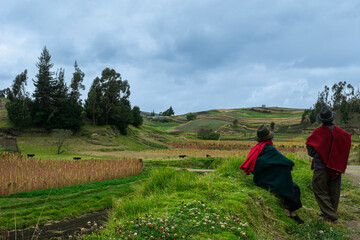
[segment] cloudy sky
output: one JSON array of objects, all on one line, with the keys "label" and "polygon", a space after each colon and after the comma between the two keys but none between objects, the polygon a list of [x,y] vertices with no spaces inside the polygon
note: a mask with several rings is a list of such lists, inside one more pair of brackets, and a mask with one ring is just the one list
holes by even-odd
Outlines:
[{"label": "cloudy sky", "polygon": [[350,1],[321,0],[300,1],[282,0],[277,1],[259,0],[246,1],[232,0],[76,0],[0,0],[0,90],[10,86],[16,75],[27,69],[29,76],[27,90],[32,93],[34,89],[33,83],[37,70],[35,65],[45,45],[52,56],[53,71],[65,67],[65,79],[70,84],[75,59],[85,75],[86,89],[83,93],[83,98],[87,97],[88,90],[94,78],[101,75],[101,71],[106,67],[113,68],[129,81],[131,89],[130,104],[139,106],[143,111],[164,111],[171,105],[177,114],[213,109],[249,107],[262,105],[301,108],[309,108],[316,100],[318,92],[323,90],[325,85],[331,86],[340,81],[346,81],[358,89],[360,82],[360,2],[356,0]]}]

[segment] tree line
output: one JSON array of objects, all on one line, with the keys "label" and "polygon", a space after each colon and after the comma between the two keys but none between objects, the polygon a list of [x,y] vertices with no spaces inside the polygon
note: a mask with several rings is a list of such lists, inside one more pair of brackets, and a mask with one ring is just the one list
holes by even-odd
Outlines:
[{"label": "tree line", "polygon": [[351,119],[360,113],[360,89],[355,90],[353,86],[345,81],[341,81],[334,84],[331,88],[325,85],[324,90],[318,93],[318,97],[315,103],[312,108],[305,110],[302,116],[302,123],[314,123],[316,120],[316,116],[321,110],[322,106],[327,105],[334,111],[339,115],[340,122],[346,125],[349,121]]},{"label": "tree line", "polygon": [[83,82],[85,76],[75,60],[70,87],[65,84],[65,71],[62,67],[55,72],[52,71],[51,55],[45,46],[36,64],[38,71],[33,82],[35,89],[31,97],[25,88],[28,78],[26,68],[23,72],[16,76],[11,87],[3,90],[0,93],[5,96],[10,100],[6,105],[10,121],[16,126],[21,128],[34,127],[44,128],[48,130],[57,129],[67,129],[77,132],[84,124],[84,119],[89,119],[93,125],[104,125],[108,124],[116,126],[122,134],[126,134],[128,125],[131,124],[139,128],[143,121],[138,105],[132,108],[129,100],[130,92],[130,86],[128,80],[123,80],[120,74],[113,69],[105,68],[102,72],[101,77],[96,77],[93,82],[83,105],[80,91],[85,89]]}]

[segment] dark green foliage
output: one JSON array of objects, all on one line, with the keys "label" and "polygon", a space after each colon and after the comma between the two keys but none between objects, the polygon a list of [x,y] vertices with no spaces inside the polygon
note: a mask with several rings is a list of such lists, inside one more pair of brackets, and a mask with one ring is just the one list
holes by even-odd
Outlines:
[{"label": "dark green foliage", "polygon": [[49,130],[57,128],[62,129],[69,129],[73,131],[78,131],[83,124],[82,110],[81,103],[79,99],[80,95],[79,90],[84,88],[82,82],[84,75],[78,67],[75,61],[75,72],[73,76],[70,93],[65,81],[65,70],[61,68],[56,72],[55,77],[51,69],[53,65],[51,62],[51,57],[45,46],[36,65],[38,68],[38,73],[36,76],[37,80],[33,80],[35,86],[34,101],[32,112],[33,121],[35,125]]},{"label": "dark green foliage", "polygon": [[9,88],[4,88],[6,89],[0,90],[0,97],[2,98],[6,98],[4,97],[8,96],[8,94],[10,90]]},{"label": "dark green foliage", "polygon": [[35,86],[35,90],[33,94],[34,98],[34,108],[32,113],[33,117],[33,121],[36,126],[43,127],[47,129],[51,129],[51,125],[50,116],[54,110],[54,108],[52,105],[52,98],[54,90],[55,84],[53,76],[54,74],[50,69],[54,66],[51,62],[51,56],[48,51],[46,47],[44,47],[38,62],[35,64],[38,68],[38,74],[36,74],[36,80],[33,80],[34,86]]},{"label": "dark green foliage", "polygon": [[25,69],[21,74],[17,75],[15,79],[11,88],[11,89],[8,90],[8,96],[7,96],[10,101],[14,101],[17,100],[21,101],[28,97],[28,93],[25,91],[25,87],[27,84],[27,70]]},{"label": "dark green foliage", "polygon": [[360,88],[356,93],[354,88],[351,84],[347,84],[346,81],[340,81],[339,83],[335,83],[331,88],[332,92],[331,100],[329,100],[330,90],[329,86],[325,86],[323,91],[318,94],[318,98],[312,109],[305,110],[302,117],[302,123],[306,123],[308,121],[313,124],[316,120],[316,116],[320,111],[323,105],[327,105],[340,116],[337,118],[343,123],[347,124],[351,116],[352,115],[358,113],[360,110]]},{"label": "dark green foliage", "polygon": [[122,80],[121,75],[113,69],[107,68],[103,70],[101,78],[95,78],[88,94],[88,98],[85,102],[85,109],[87,117],[92,120],[94,125],[101,125],[108,124],[115,125],[123,135],[127,133],[127,125],[133,122],[133,117],[129,100],[128,99],[130,95],[130,86],[127,80]]},{"label": "dark green foliage", "polygon": [[197,113],[191,113],[193,112],[189,113],[186,115],[186,117],[188,121],[195,120],[197,117]]},{"label": "dark green foliage", "polygon": [[273,122],[271,122],[270,124],[270,128],[273,132],[275,128],[275,123]]},{"label": "dark green foliage", "polygon": [[175,113],[171,105],[169,108],[170,109],[168,109],[162,113],[160,113],[160,115],[165,116],[173,116]]},{"label": "dark green foliage", "polygon": [[218,140],[220,136],[220,134],[213,131],[212,129],[208,128],[200,128],[197,133],[199,138],[201,139],[208,140]]},{"label": "dark green foliage", "polygon": [[236,127],[237,127],[239,121],[237,120],[239,119],[234,119],[233,122],[233,126]]},{"label": "dark green foliage", "polygon": [[9,119],[15,126],[23,128],[31,126],[31,118],[29,108],[29,99],[25,101],[14,100],[6,105],[7,110]]},{"label": "dark green foliage", "polygon": [[93,124],[94,125],[101,124],[99,122],[102,115],[102,110],[100,106],[101,97],[102,95],[101,90],[100,79],[96,78],[93,82],[91,87],[89,91],[87,100],[85,102],[85,107],[86,113],[88,118],[92,120]]},{"label": "dark green foliage", "polygon": [[140,113],[140,108],[138,106],[134,106],[132,110],[133,121],[132,124],[133,125],[136,127],[137,127],[141,126],[143,122],[143,118]]},{"label": "dark green foliage", "polygon": [[80,91],[85,89],[85,87],[82,83],[85,75],[80,69],[78,66],[77,62],[76,60],[74,64],[75,72],[73,73],[73,77],[70,86],[71,89],[70,94],[70,98],[71,102],[81,105],[81,101],[80,96],[81,96]]},{"label": "dark green foliage", "polygon": [[20,127],[27,127],[31,126],[32,122],[30,114],[31,103],[31,99],[28,97],[28,93],[25,91],[25,87],[27,79],[27,70],[24,70],[21,74],[17,75],[15,79],[11,88],[8,92],[8,97],[10,101],[6,106],[8,114],[10,120],[15,126]]}]

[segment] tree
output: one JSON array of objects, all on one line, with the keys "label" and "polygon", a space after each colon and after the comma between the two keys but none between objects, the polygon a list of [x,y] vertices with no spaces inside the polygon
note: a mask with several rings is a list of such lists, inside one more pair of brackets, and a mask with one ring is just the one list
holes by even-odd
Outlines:
[{"label": "tree", "polygon": [[53,77],[54,73],[50,69],[54,66],[51,62],[51,56],[45,45],[42,52],[40,57],[38,59],[40,60],[36,64],[38,71],[36,75],[36,80],[33,81],[35,88],[34,95],[33,93],[34,99],[34,108],[32,113],[33,117],[34,124],[37,126],[44,127],[51,130],[51,125],[49,119],[50,115],[54,109],[52,105],[52,98],[54,90],[54,81]]},{"label": "tree", "polygon": [[188,121],[195,120],[197,117],[197,113],[191,113],[193,112],[189,113],[186,115],[186,117]]},{"label": "tree", "polygon": [[61,130],[61,131],[54,133],[56,141],[55,144],[57,148],[57,154],[60,154],[64,152],[65,151],[61,150],[64,145],[66,141],[69,137],[70,136],[70,132],[66,130]]},{"label": "tree", "polygon": [[275,128],[275,123],[273,122],[271,122],[270,124],[270,128],[273,132]]},{"label": "tree", "polygon": [[31,100],[28,95],[30,95],[25,91],[25,87],[27,84],[27,70],[24,70],[21,74],[17,75],[10,90],[10,88],[8,92],[8,97],[10,102],[6,104],[7,113],[10,120],[15,126],[20,127],[28,127],[32,124],[31,115],[30,117]]},{"label": "tree", "polygon": [[119,129],[122,134],[126,134],[126,129],[128,124],[132,123],[133,119],[130,103],[128,99],[130,95],[130,86],[127,80],[122,80],[121,75],[113,69],[106,68],[102,72],[101,78],[95,78],[88,94],[88,98],[85,103],[85,108],[88,118],[93,119],[93,124],[100,125],[108,124],[115,125]]},{"label": "tree", "polygon": [[233,124],[234,127],[237,127],[239,121],[237,120],[239,119],[234,119],[232,124]]},{"label": "tree", "polygon": [[101,118],[102,113],[102,109],[100,107],[101,102],[100,101],[102,96],[102,92],[101,87],[100,80],[97,76],[94,80],[89,91],[87,100],[85,102],[85,109],[88,119],[92,119],[93,125],[101,124],[100,120]]},{"label": "tree", "polygon": [[329,93],[330,87],[325,86],[323,91],[318,94],[318,98],[316,102],[313,107],[304,111],[302,118],[302,123],[309,119],[311,124],[316,121],[316,116],[320,111],[322,107],[325,104],[331,107],[333,111],[337,112],[339,117],[340,121],[347,124],[352,115],[358,113],[360,110],[360,89],[356,92],[354,88],[351,84],[347,84],[346,81],[340,81],[339,83],[335,83],[331,88],[332,91],[331,100],[329,100],[330,92]]},{"label": "tree", "polygon": [[0,97],[5,98],[7,95],[8,97],[8,93],[10,92],[10,89],[9,88],[4,88],[6,89],[0,90]]},{"label": "tree", "polygon": [[161,114],[163,116],[171,116],[175,114],[175,113],[172,107],[170,105],[169,109],[168,109]]},{"label": "tree", "polygon": [[25,68],[24,72],[23,72],[16,76],[16,77],[11,88],[12,89],[8,91],[8,97],[10,101],[19,100],[24,100],[27,96],[28,98],[28,94],[25,90],[25,86],[27,85],[27,71]]},{"label": "tree", "polygon": [[73,75],[70,86],[71,89],[70,94],[70,98],[71,102],[77,104],[81,105],[81,101],[80,97],[81,95],[80,90],[85,90],[85,86],[82,83],[84,79],[85,74],[82,72],[78,66],[77,61],[75,61],[74,65],[75,71],[73,74]]},{"label": "tree", "polygon": [[132,110],[133,119],[133,123],[132,124],[136,127],[138,127],[142,125],[143,121],[143,117],[141,116],[140,109],[138,106],[134,106]]}]

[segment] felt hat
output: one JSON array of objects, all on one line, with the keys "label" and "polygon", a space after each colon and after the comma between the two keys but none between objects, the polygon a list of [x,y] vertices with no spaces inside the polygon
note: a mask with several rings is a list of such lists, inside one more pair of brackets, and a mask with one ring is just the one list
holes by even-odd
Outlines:
[{"label": "felt hat", "polygon": [[321,109],[319,113],[317,115],[317,120],[323,122],[331,122],[335,119],[336,115],[336,113],[331,111],[329,107],[326,105],[324,105]]},{"label": "felt hat", "polygon": [[255,138],[256,141],[260,142],[272,139],[274,137],[274,133],[269,130],[265,125],[261,125],[257,130],[257,136]]}]

